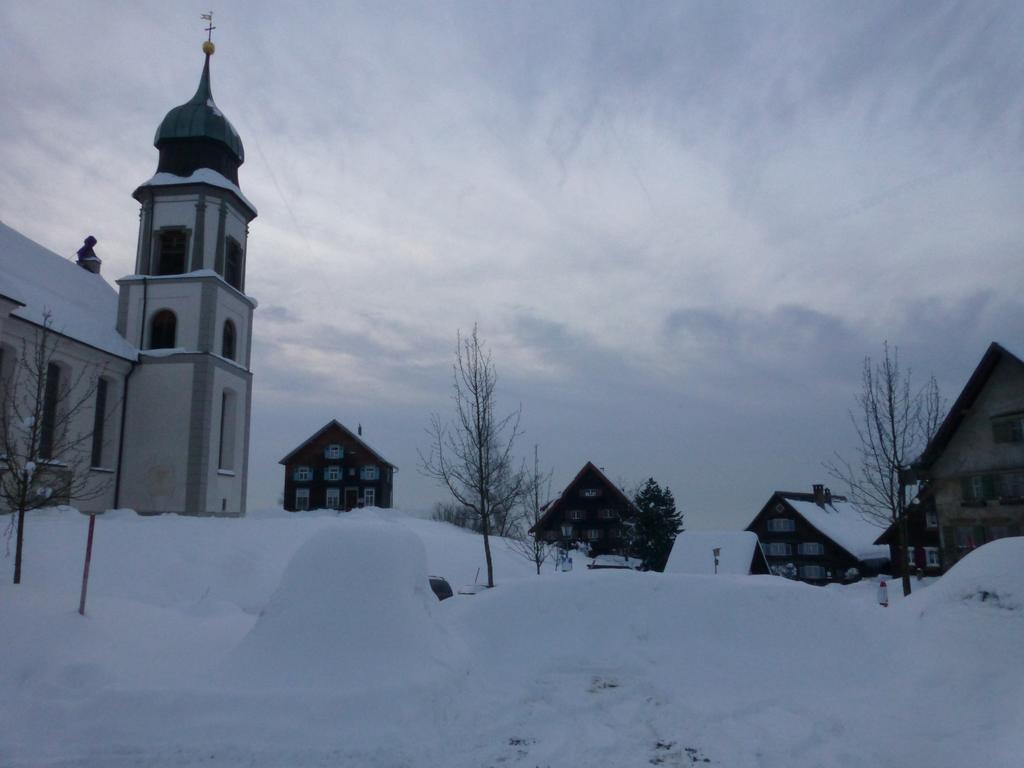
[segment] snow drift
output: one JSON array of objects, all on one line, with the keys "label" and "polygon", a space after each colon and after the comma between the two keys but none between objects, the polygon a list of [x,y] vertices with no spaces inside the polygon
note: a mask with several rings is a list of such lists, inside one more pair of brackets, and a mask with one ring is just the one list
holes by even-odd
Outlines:
[{"label": "snow drift", "polygon": [[322,530],[297,550],[285,570],[279,586],[248,635],[223,663],[226,682],[241,687],[350,689],[424,681],[434,677],[446,668],[445,657],[452,642],[432,612],[439,606],[428,584],[425,547],[416,536],[400,526],[362,520],[335,530]]}]

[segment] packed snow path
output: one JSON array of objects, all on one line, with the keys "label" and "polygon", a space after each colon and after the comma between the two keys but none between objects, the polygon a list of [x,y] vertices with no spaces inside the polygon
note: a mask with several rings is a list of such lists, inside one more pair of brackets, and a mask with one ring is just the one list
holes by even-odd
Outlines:
[{"label": "packed snow path", "polygon": [[939,582],[886,610],[874,605],[872,585],[819,589],[770,577],[711,577],[602,571],[534,576],[529,564],[498,548],[499,589],[437,603],[426,584],[427,572],[448,576],[456,587],[472,579],[481,556],[479,538],[448,526],[383,512],[344,516],[267,516],[237,521],[120,515],[100,520],[87,618],[75,614],[85,520],[76,514],[42,514],[29,522],[25,585],[0,587],[0,766],[447,766],[461,768],[516,766],[838,766],[1018,766],[1024,750],[1024,666],[1018,662],[1024,627],[1024,538],[993,542],[972,555]]}]

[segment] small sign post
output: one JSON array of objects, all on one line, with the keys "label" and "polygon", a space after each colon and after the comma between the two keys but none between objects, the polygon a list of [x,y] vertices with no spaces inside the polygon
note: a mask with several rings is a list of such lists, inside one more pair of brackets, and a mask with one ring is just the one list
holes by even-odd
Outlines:
[{"label": "small sign post", "polygon": [[78,613],[84,617],[88,582],[90,568],[96,516],[96,512],[88,512],[89,521],[86,552],[84,564],[80,601]]}]

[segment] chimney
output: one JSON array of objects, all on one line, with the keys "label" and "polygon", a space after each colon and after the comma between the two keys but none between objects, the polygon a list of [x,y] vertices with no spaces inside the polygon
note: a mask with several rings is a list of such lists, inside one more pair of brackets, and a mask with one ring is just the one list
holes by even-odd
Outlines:
[{"label": "chimney", "polygon": [[357,423],[357,434],[360,438],[362,435],[362,428],[361,423]]},{"label": "chimney", "polygon": [[830,489],[826,487],[824,490],[824,500],[825,504],[831,506],[832,504],[832,493]]},{"label": "chimney", "polygon": [[94,253],[93,247],[97,242],[96,238],[91,235],[84,239],[84,244],[77,252],[77,264],[82,268],[94,274],[99,274],[101,267],[101,261]]},{"label": "chimney", "polygon": [[815,484],[812,486],[813,492],[814,503],[824,508],[826,501],[825,489],[823,484]]}]

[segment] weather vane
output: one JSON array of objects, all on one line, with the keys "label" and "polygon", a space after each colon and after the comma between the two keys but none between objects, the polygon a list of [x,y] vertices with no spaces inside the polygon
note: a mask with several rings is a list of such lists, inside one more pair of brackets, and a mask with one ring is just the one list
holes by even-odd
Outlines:
[{"label": "weather vane", "polygon": [[203,49],[208,55],[213,53],[214,47],[212,41],[212,31],[217,28],[213,24],[213,12],[212,10],[207,13],[201,14],[201,19],[208,22],[208,26],[204,29],[208,34],[208,39],[204,42]]}]

